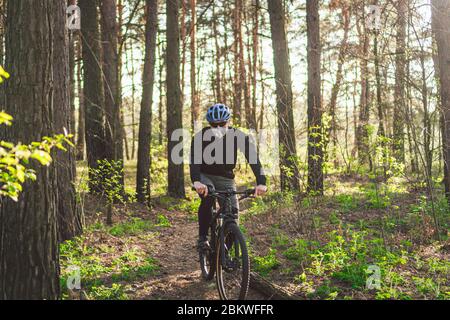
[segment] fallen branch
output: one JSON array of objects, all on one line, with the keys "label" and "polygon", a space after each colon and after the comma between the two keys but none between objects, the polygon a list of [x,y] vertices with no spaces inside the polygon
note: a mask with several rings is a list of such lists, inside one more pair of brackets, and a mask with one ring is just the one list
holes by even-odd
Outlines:
[{"label": "fallen branch", "polygon": [[255,290],[258,291],[269,298],[269,300],[304,300],[300,296],[293,294],[289,292],[283,288],[265,279],[255,272],[251,272],[250,277],[250,287]]}]

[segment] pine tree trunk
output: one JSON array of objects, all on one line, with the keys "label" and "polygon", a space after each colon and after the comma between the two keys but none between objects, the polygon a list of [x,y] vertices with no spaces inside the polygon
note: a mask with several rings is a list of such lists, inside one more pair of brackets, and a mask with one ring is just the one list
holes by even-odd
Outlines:
[{"label": "pine tree trunk", "polygon": [[394,156],[398,162],[403,163],[405,162],[405,128],[404,121],[407,110],[406,106],[405,89],[406,57],[406,26],[409,2],[409,0],[399,0],[397,3],[397,25],[396,48],[396,55],[395,62],[396,66],[395,77],[394,105],[393,124],[393,144]]},{"label": "pine tree trunk", "polygon": [[[212,36],[214,37],[215,51],[216,51],[215,56],[215,77],[214,82],[215,80],[216,101],[221,102],[222,102],[222,92],[221,69],[220,71],[221,61],[220,63],[221,52],[218,40],[219,36],[217,28],[217,19],[213,19],[212,24],[213,22],[213,26],[212,31],[213,32]],[[214,1],[212,8],[213,16],[216,16],[215,10],[216,6]]]},{"label": "pine tree trunk", "polygon": [[158,34],[158,42],[157,46],[158,52],[158,59],[160,62],[158,69],[159,94],[158,111],[158,116],[159,130],[158,141],[159,145],[162,145],[163,141],[164,130],[163,109],[163,104],[164,90],[165,86],[164,83],[163,74],[165,63],[164,64],[165,58],[165,53],[161,52],[163,51],[161,43],[160,36],[159,37],[160,33]]},{"label": "pine tree trunk", "polygon": [[292,93],[291,70],[286,35],[284,11],[282,0],[274,0],[268,2],[269,8],[271,31],[273,51],[277,101],[280,162],[280,181],[282,190],[300,190],[298,168],[296,162],[297,157],[295,140],[296,142],[293,117],[293,98]]},{"label": "pine tree trunk", "polygon": [[120,120],[119,97],[118,58],[118,39],[117,12],[116,0],[101,0],[101,16],[103,60],[104,88],[104,94],[106,117],[106,142],[108,146],[107,150],[111,150],[111,156],[110,160],[114,160],[123,163],[123,146],[122,125]]},{"label": "pine tree trunk", "polygon": [[259,129],[258,128],[256,117],[257,103],[257,69],[259,61],[258,62],[259,44],[259,27],[260,1],[256,0],[254,6],[253,20],[252,41],[252,51],[253,55],[252,68],[252,103],[251,118],[254,123],[255,129]]},{"label": "pine tree trunk", "polygon": [[450,33],[447,31],[450,30],[450,21],[448,18],[450,15],[450,2],[443,0],[431,0],[432,14],[432,26],[436,40],[438,51],[438,56],[440,87],[440,95],[442,115],[442,132],[444,168],[444,182],[447,199],[450,203],[450,167],[448,164],[450,160],[450,75]]},{"label": "pine tree trunk", "polygon": [[240,52],[239,48],[241,33],[241,7],[240,5],[242,0],[235,0],[235,6],[233,12],[233,23],[232,21],[233,29],[234,40],[233,44],[234,60],[233,69],[234,67],[233,92],[233,118],[236,125],[240,126],[242,122],[242,85],[241,81],[240,56]]},{"label": "pine tree trunk", "polygon": [[[74,133],[73,118],[74,101],[71,95],[74,95],[74,77],[72,76],[74,67],[74,52],[69,50],[69,41],[67,29],[65,27],[65,5],[59,5],[55,9],[59,10],[53,13],[55,25],[60,26],[54,30],[53,59],[53,79],[54,83],[53,94],[53,104],[57,111],[53,114],[54,127],[56,132],[61,133],[65,130],[70,133]],[[58,238],[60,242],[70,239],[82,233],[83,222],[82,211],[78,209],[76,202],[74,184],[76,172],[75,159],[75,150],[71,147],[65,152],[58,152],[55,156],[55,165],[57,169],[57,208]],[[74,47],[72,42],[70,48]]]},{"label": "pine tree trunk", "polygon": [[196,83],[196,29],[197,29],[196,25],[197,21],[196,14],[196,0],[190,0],[191,18],[190,51],[190,76],[191,98],[192,124],[192,130],[196,129],[195,128],[195,123],[199,122],[200,116],[200,112],[198,103]]},{"label": "pine tree trunk", "polygon": [[433,149],[431,145],[432,137],[432,132],[430,115],[428,109],[428,98],[427,77],[427,73],[425,63],[425,51],[423,47],[420,58],[422,79],[421,94],[422,98],[423,116],[423,140],[424,156],[426,177],[431,179],[431,174],[433,154]]},{"label": "pine tree trunk", "polygon": [[77,45],[77,73],[76,71],[77,79],[77,84],[78,102],[79,100],[78,109],[78,117],[77,138],[77,142],[76,146],[77,152],[77,160],[84,160],[85,144],[85,116],[84,112],[85,110],[82,81],[82,57],[81,38]]},{"label": "pine tree trunk", "polygon": [[143,79],[143,94],[141,104],[139,128],[138,158],[137,163],[136,191],[138,201],[142,203],[149,201],[150,197],[150,168],[151,162],[150,153],[152,126],[152,111],[153,97],[154,75],[156,60],[156,38],[158,26],[158,0],[146,0],[146,17],[145,40],[145,57]]},{"label": "pine tree trunk", "polygon": [[[86,149],[88,164],[90,168],[98,168],[98,161],[106,158],[106,147],[104,117],[104,105],[103,84],[100,55],[100,39],[98,13],[96,1],[88,0],[79,0],[79,6],[83,15],[81,21],[81,31],[83,35],[82,51],[83,61],[83,91],[83,95],[85,111],[85,127]],[[93,177],[90,172],[90,186],[91,192],[96,192],[100,190],[101,186],[101,181],[93,181]]]},{"label": "pine tree trunk", "polygon": [[[330,127],[327,134],[328,136],[325,142],[327,145],[329,140],[331,140],[333,144],[333,148],[331,157],[334,161],[336,169],[338,165],[336,150],[337,146],[337,132],[338,128],[337,115],[337,100],[341,86],[343,78],[343,66],[347,55],[348,41],[348,37],[350,26],[350,11],[347,6],[343,5],[342,10],[342,16],[343,18],[342,25],[344,33],[343,38],[340,45],[338,59],[338,63],[336,75],[336,79],[331,91],[330,105],[329,109],[331,120]],[[323,151],[327,151],[327,147],[325,146]]]},{"label": "pine tree trunk", "polygon": [[[69,100],[60,101],[66,105],[54,105],[55,98],[67,97],[68,93],[63,94],[54,90],[68,90],[68,75],[66,70],[64,85],[55,85],[53,78],[54,63],[59,52],[67,52],[67,47],[63,47],[63,41],[57,40],[58,34],[65,29],[65,14],[66,2],[53,0],[31,1],[18,1],[8,1],[6,31],[6,69],[15,72],[6,84],[6,112],[14,116],[14,125],[6,130],[5,141],[28,143],[41,140],[45,135],[49,136],[55,134],[54,114],[69,111]],[[48,167],[43,167],[32,161],[32,166],[36,170],[37,182],[27,182],[17,202],[3,198],[0,208],[0,299],[57,299],[59,295],[59,256],[57,232],[58,199],[55,190],[59,189],[57,177],[57,167],[53,164]],[[68,61],[66,56],[65,60],[59,62],[67,67]]]},{"label": "pine tree trunk", "polygon": [[186,1],[189,1],[187,0],[179,0],[181,1],[181,5],[182,11],[180,24],[181,40],[182,51],[181,56],[181,95],[184,103],[185,89],[185,82],[186,54],[186,12],[187,10],[186,5]]},{"label": "pine tree trunk", "polygon": [[380,69],[379,55],[378,42],[378,34],[375,34],[374,39],[374,59],[375,69],[376,91],[376,98],[377,96],[376,103],[377,107],[379,124],[378,129],[378,136],[385,137],[386,135],[384,124],[383,102],[382,101],[382,89]]},{"label": "pine tree trunk", "polygon": [[247,78],[247,72],[244,59],[244,44],[242,28],[242,24],[247,22],[243,18],[243,14],[245,10],[243,0],[237,0],[238,19],[237,24],[238,42],[239,50],[238,48],[239,66],[239,73],[241,90],[243,90],[244,105],[245,115],[245,123],[247,127],[251,129],[255,129],[255,124],[253,120],[252,122],[251,111],[250,99],[249,88]]},{"label": "pine tree trunk", "polygon": [[167,88],[166,93],[167,102],[166,106],[167,112],[167,123],[166,127],[168,142],[168,195],[177,198],[185,198],[184,179],[184,172],[183,163],[174,162],[175,158],[182,157],[182,150],[176,155],[172,155],[173,149],[180,143],[182,143],[182,136],[178,142],[171,138],[175,130],[179,130],[183,128],[182,117],[182,101],[180,85],[180,55],[179,48],[180,40],[178,24],[179,12],[179,0],[169,0],[166,2],[167,24],[166,30],[167,34],[166,71],[166,83]]},{"label": "pine tree trunk", "polygon": [[368,78],[369,72],[367,59],[369,51],[369,37],[367,29],[366,31],[365,20],[366,18],[364,12],[365,9],[363,5],[362,8],[358,8],[362,13],[361,23],[356,24],[360,41],[361,50],[360,53],[360,84],[361,88],[360,92],[359,115],[356,134],[356,142],[358,153],[358,159],[361,164],[367,164],[369,161],[369,151],[368,142],[369,138],[368,129],[370,112],[369,99],[370,92],[369,91],[369,83]]},{"label": "pine tree trunk", "polygon": [[307,25],[308,47],[307,53],[308,67],[308,159],[308,192],[312,192],[315,194],[323,194],[323,145],[321,93],[321,54],[320,33],[319,0],[312,0],[307,2],[306,11],[307,9]]}]

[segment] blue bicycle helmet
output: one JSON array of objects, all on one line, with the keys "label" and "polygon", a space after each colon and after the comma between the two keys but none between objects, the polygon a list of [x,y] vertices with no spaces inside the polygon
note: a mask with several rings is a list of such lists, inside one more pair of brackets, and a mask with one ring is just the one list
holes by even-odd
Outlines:
[{"label": "blue bicycle helmet", "polygon": [[208,108],[206,116],[206,120],[210,123],[216,123],[225,122],[229,120],[231,116],[231,112],[229,108],[226,105],[218,103]]}]

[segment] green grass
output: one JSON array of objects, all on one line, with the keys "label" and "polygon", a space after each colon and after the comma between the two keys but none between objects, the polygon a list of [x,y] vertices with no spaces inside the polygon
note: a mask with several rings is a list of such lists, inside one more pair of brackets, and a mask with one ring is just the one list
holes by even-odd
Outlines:
[{"label": "green grass", "polygon": [[60,258],[61,272],[60,283],[63,297],[67,297],[67,283],[69,276],[73,275],[73,269],[77,267],[81,280],[82,291],[83,289],[90,299],[127,299],[126,290],[126,286],[123,282],[133,281],[137,279],[149,277],[156,275],[159,271],[159,266],[157,261],[153,257],[149,257],[147,253],[138,247],[130,247],[117,256],[116,248],[104,243],[93,244],[87,245],[85,236],[64,242],[60,246]]},{"label": "green grass", "polygon": [[273,270],[277,269],[280,265],[280,263],[276,255],[277,251],[274,249],[270,249],[268,254],[264,256],[254,256],[253,259],[253,269],[262,276],[266,276]]},{"label": "green grass", "polygon": [[367,271],[367,265],[355,263],[344,266],[340,271],[337,271],[331,275],[334,278],[343,281],[351,285],[352,288],[356,289],[360,289],[365,287],[367,276],[366,269]]},{"label": "green grass", "polygon": [[89,299],[96,300],[128,300],[129,298],[128,296],[125,292],[125,286],[121,284],[113,283],[110,287],[104,285],[92,286],[89,293],[88,294]]},{"label": "green grass", "polygon": [[341,211],[345,213],[348,212],[355,210],[358,206],[358,201],[354,195],[348,194],[340,194],[335,196],[336,201],[339,205]]},{"label": "green grass", "polygon": [[154,226],[150,221],[139,218],[131,218],[131,220],[129,221],[119,223],[111,227],[108,232],[113,236],[120,237],[126,235],[136,235],[145,231],[151,230]]}]

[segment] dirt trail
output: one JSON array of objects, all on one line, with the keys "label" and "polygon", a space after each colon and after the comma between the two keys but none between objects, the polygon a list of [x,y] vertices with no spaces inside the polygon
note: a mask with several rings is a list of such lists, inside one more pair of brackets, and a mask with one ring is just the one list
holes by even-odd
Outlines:
[{"label": "dirt trail", "polygon": [[[207,282],[201,278],[198,256],[196,249],[196,243],[198,231],[197,226],[197,222],[190,220],[186,213],[178,212],[171,212],[167,215],[172,225],[171,227],[162,229],[158,237],[158,241],[153,249],[153,256],[159,261],[160,267],[160,272],[158,276],[135,285],[135,298],[148,300],[155,299],[159,299],[180,300],[184,299],[205,300],[219,299],[219,297],[214,280]],[[250,289],[248,299],[265,299],[262,295]]]}]

